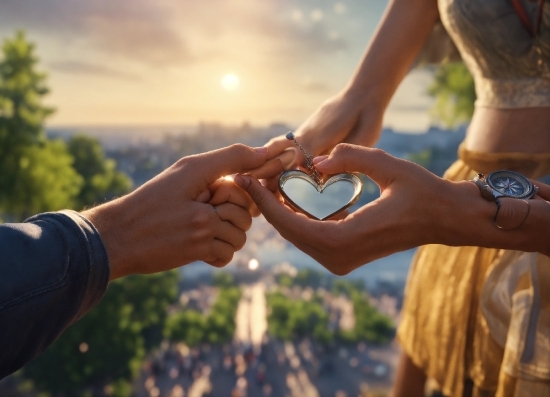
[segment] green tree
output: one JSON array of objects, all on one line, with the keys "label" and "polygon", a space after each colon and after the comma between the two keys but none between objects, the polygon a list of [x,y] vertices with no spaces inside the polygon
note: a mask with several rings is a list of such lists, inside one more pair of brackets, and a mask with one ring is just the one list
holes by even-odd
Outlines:
[{"label": "green tree", "polygon": [[225,288],[232,287],[236,285],[235,282],[234,277],[229,273],[225,271],[218,271],[213,274],[213,285],[214,285],[221,288]]},{"label": "green tree", "polygon": [[320,299],[312,299],[311,301],[293,300],[279,292],[267,295],[267,302],[269,309],[268,322],[268,326],[270,334],[284,340],[299,340],[308,337],[310,337],[323,344],[328,344],[332,341],[334,336],[333,332],[328,329],[329,321],[329,316],[326,310],[324,309]]},{"label": "green tree", "polygon": [[[220,344],[230,342],[234,336],[236,327],[235,318],[236,312],[241,295],[241,291],[236,287],[221,287],[214,304],[206,316],[195,310],[185,310],[171,315],[167,320],[164,334],[171,342],[183,342],[190,346],[195,346],[201,343]],[[222,277],[224,283],[229,279]]]},{"label": "green tree", "polygon": [[69,151],[74,158],[73,168],[83,177],[83,184],[76,198],[76,204],[77,208],[82,208],[89,205],[101,203],[102,202],[124,194],[130,191],[132,186],[132,182],[125,173],[116,170],[116,162],[111,159],[106,159],[102,146],[97,139],[82,134],[71,137],[68,143]]},{"label": "green tree", "polygon": [[20,220],[37,213],[73,207],[75,203],[75,197],[78,193],[82,184],[82,177],[72,168],[73,158],[67,151],[67,147],[62,140],[45,141],[39,145],[33,145],[21,149],[19,153],[19,166],[17,172],[17,181],[10,187],[10,191],[5,194],[2,208],[4,212],[13,216],[15,220]]},{"label": "green tree", "polygon": [[205,340],[206,322],[206,318],[202,314],[195,310],[186,310],[174,314],[168,318],[165,328],[165,335],[171,342],[183,342],[190,346],[196,346]]},{"label": "green tree", "polygon": [[58,396],[103,395],[105,386],[111,384],[115,390],[129,389],[125,386],[137,373],[147,350],[146,330],[156,326],[163,328],[168,305],[174,302],[176,298],[178,276],[176,271],[172,271],[153,275],[128,277],[112,282],[101,303],[75,324],[68,328],[59,339],[32,363],[24,368],[23,377],[31,379],[38,390]]},{"label": "green tree", "polygon": [[470,120],[473,114],[476,96],[473,78],[469,71],[462,62],[441,64],[435,73],[434,80],[428,89],[428,93],[436,98],[436,102],[432,110],[432,115],[436,120],[440,121],[445,125],[451,127]]},{"label": "green tree", "polygon": [[71,206],[83,180],[71,169],[72,159],[66,152],[66,147],[60,142],[47,142],[43,127],[46,118],[53,113],[54,109],[43,105],[44,96],[49,92],[46,83],[46,74],[36,70],[38,59],[35,55],[35,46],[27,41],[24,33],[20,31],[11,39],[6,39],[3,44],[0,62],[0,212],[4,213],[7,219],[19,220],[35,212],[53,210]]},{"label": "green tree", "polygon": [[353,337],[354,341],[365,341],[377,344],[383,344],[391,341],[395,334],[395,328],[391,319],[381,313],[369,302],[368,298],[365,294],[355,293],[351,297],[354,306],[355,322],[355,326],[353,331],[354,335]]}]

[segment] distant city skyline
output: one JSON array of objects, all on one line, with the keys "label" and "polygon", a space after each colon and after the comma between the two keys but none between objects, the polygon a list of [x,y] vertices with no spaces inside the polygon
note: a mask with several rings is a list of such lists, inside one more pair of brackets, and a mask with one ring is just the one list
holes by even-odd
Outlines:
[{"label": "distant city skyline", "polygon": [[[349,79],[381,17],[387,2],[378,0],[268,0],[260,2],[252,0],[210,0],[205,2],[165,0],[157,2],[142,0],[101,0],[90,2],[77,2],[70,0],[0,0],[0,38],[12,37],[17,28],[27,30],[29,40],[37,43],[37,55],[41,58],[40,68],[48,72],[51,92],[47,102],[58,109],[48,126],[85,125],[143,125],[194,124],[201,121],[237,124],[247,121],[258,126],[280,121],[298,126],[322,101],[340,90]],[[398,130],[425,131],[429,125],[428,110],[433,101],[424,93],[432,77],[427,70],[413,70],[398,90],[386,114],[384,125]]]}]

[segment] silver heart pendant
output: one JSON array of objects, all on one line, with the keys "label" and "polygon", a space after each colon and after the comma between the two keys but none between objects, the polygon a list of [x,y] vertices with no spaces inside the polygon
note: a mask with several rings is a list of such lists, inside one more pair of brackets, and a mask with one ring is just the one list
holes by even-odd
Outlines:
[{"label": "silver heart pendant", "polygon": [[325,220],[346,209],[353,205],[361,195],[362,187],[362,182],[358,177],[352,174],[345,173],[334,175],[321,185],[320,185],[307,173],[297,170],[291,170],[283,173],[279,179],[279,190],[284,198],[286,204],[295,210],[301,212],[311,218],[319,220]]}]

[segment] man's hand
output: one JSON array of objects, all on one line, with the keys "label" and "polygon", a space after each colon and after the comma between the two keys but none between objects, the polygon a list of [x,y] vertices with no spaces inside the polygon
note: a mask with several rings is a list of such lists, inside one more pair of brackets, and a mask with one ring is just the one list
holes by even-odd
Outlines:
[{"label": "man's hand", "polygon": [[169,168],[126,196],[87,211],[83,213],[97,228],[106,246],[111,266],[111,280],[132,273],[151,273],[171,269],[195,261],[200,260],[217,267],[224,266],[232,259],[234,252],[242,248],[246,240],[245,231],[251,227],[251,216],[256,210],[252,202],[243,191],[230,180],[221,177],[254,169],[264,164],[267,158],[267,148],[252,148],[239,144],[218,150],[181,159]]}]

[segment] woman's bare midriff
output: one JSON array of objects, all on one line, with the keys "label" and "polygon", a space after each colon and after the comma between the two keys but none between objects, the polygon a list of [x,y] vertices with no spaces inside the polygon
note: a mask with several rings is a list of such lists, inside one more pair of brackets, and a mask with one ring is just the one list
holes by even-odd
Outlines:
[{"label": "woman's bare midriff", "polygon": [[529,153],[550,153],[550,107],[510,109],[499,109],[478,107],[475,111],[467,132],[465,140],[465,148],[472,151],[490,153],[508,152]]}]

